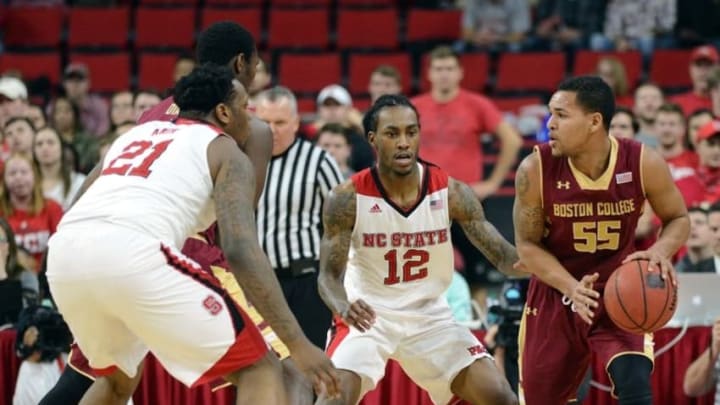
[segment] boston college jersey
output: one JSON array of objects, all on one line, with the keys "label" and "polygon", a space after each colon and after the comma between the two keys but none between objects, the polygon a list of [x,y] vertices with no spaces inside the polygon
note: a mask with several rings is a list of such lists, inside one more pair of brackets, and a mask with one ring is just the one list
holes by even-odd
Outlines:
[{"label": "boston college jersey", "polygon": [[380,181],[376,168],[365,169],[351,177],[356,190],[356,214],[344,284],[350,303],[360,298],[374,307],[393,310],[416,308],[438,300],[448,288],[453,274],[453,252],[450,237],[450,218],[448,208],[448,175],[436,166],[420,164],[421,182],[418,201],[409,210],[402,209],[390,200]]},{"label": "boston college jersey", "polygon": [[208,144],[222,133],[220,129],[195,121],[179,119],[175,122],[152,121],[135,127],[114,142],[104,160],[101,175],[73,207],[64,216],[59,226],[84,225],[98,221],[125,226],[180,248],[188,235],[208,227],[216,219],[212,199],[213,184],[207,158]]},{"label": "boston college jersey", "polygon": [[597,180],[592,180],[574,167],[567,157],[553,157],[549,143],[537,146],[541,162],[543,207],[546,218],[546,231],[543,244],[577,280],[586,274],[599,273],[598,281],[600,288],[610,275],[634,249],[635,231],[645,201],[641,166],[643,146],[635,141],[610,137],[611,145],[610,159],[606,170]]}]

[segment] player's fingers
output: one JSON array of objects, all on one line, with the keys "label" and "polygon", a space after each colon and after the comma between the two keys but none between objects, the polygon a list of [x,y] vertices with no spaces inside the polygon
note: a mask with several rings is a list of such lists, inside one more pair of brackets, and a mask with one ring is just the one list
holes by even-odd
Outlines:
[{"label": "player's fingers", "polygon": [[339,379],[331,363],[327,362],[329,363],[321,370],[319,370],[319,377],[324,385],[325,390],[328,397],[334,399],[339,397],[341,393]]},{"label": "player's fingers", "polygon": [[370,315],[374,318],[375,317],[375,313],[373,309],[370,305],[365,302],[361,300],[358,300],[358,303],[361,308]]},{"label": "player's fingers", "polygon": [[365,306],[361,305],[356,306],[356,311],[358,315],[362,318],[367,319],[371,319],[371,320],[375,318],[375,315],[373,311],[369,306],[369,305],[365,304]]},{"label": "player's fingers", "polygon": [[623,264],[631,261],[640,259],[644,258],[643,256],[644,252],[642,251],[637,251],[639,252],[635,252],[629,255],[623,260]]}]

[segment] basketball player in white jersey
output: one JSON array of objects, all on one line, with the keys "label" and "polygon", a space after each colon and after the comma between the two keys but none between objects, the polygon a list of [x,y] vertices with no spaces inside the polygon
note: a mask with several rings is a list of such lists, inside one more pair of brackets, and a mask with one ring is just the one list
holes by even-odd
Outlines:
[{"label": "basketball player in white jersey", "polygon": [[258,243],[254,221],[255,178],[252,164],[238,147],[248,137],[247,92],[229,68],[203,64],[177,84],[174,98],[182,112],[175,122],[154,121],[135,127],[116,141],[86,183],[84,194],[64,217],[49,245],[47,278],[55,300],[98,377],[83,398],[82,404],[125,404],[139,381],[138,365],[150,350],[171,375],[189,387],[222,377],[238,386],[237,404],[288,403],[282,386],[282,373],[277,357],[270,353],[257,328],[212,275],[179,252],[187,236],[206,228],[217,218],[224,252],[232,271],[256,307],[288,347],[301,370],[305,371],[320,391],[324,387],[333,397],[337,391],[335,372],[329,360],[306,339],[287,306],[269,264]]},{"label": "basketball player in white jersey", "polygon": [[356,173],[350,180],[335,188],[325,206],[319,282],[321,295],[336,316],[335,334],[327,349],[340,374],[342,399],[321,398],[319,404],[355,404],[382,378],[388,358],[397,360],[409,376],[429,393],[435,404],[446,404],[456,396],[473,404],[517,404],[517,398],[483,346],[467,328],[456,324],[444,296],[454,271],[450,228],[452,221],[457,221],[477,248],[500,270],[509,275],[525,275],[513,269],[517,256],[516,251],[485,218],[481,205],[468,186],[449,177],[438,167],[417,160],[420,128],[416,109],[403,95],[380,97],[365,116],[364,125],[370,142],[377,152],[378,166]]}]

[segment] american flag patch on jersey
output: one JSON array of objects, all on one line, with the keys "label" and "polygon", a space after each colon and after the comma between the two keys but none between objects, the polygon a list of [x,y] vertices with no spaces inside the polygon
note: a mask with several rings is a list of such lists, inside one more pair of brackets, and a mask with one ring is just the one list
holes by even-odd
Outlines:
[{"label": "american flag patch on jersey", "polygon": [[430,207],[432,210],[436,210],[444,208],[443,207],[443,203],[442,199],[438,198],[439,199],[431,199],[430,202]]},{"label": "american flag patch on jersey", "polygon": [[616,183],[619,184],[623,184],[632,182],[632,172],[623,172],[625,173],[620,173],[616,174]]}]

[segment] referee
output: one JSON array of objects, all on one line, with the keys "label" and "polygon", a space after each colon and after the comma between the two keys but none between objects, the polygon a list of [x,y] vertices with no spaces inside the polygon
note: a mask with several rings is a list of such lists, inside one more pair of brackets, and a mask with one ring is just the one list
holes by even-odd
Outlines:
[{"label": "referee", "polygon": [[331,322],[331,313],[319,296],[317,285],[320,240],[322,231],[322,207],[330,191],[342,181],[342,174],[331,156],[311,142],[296,136],[300,123],[295,96],[288,88],[278,86],[258,94],[256,106],[256,116],[269,124],[273,135],[272,159],[269,164],[265,186],[258,205],[257,222],[260,242],[274,269],[290,307],[307,337],[317,346],[324,349],[328,330]]}]

